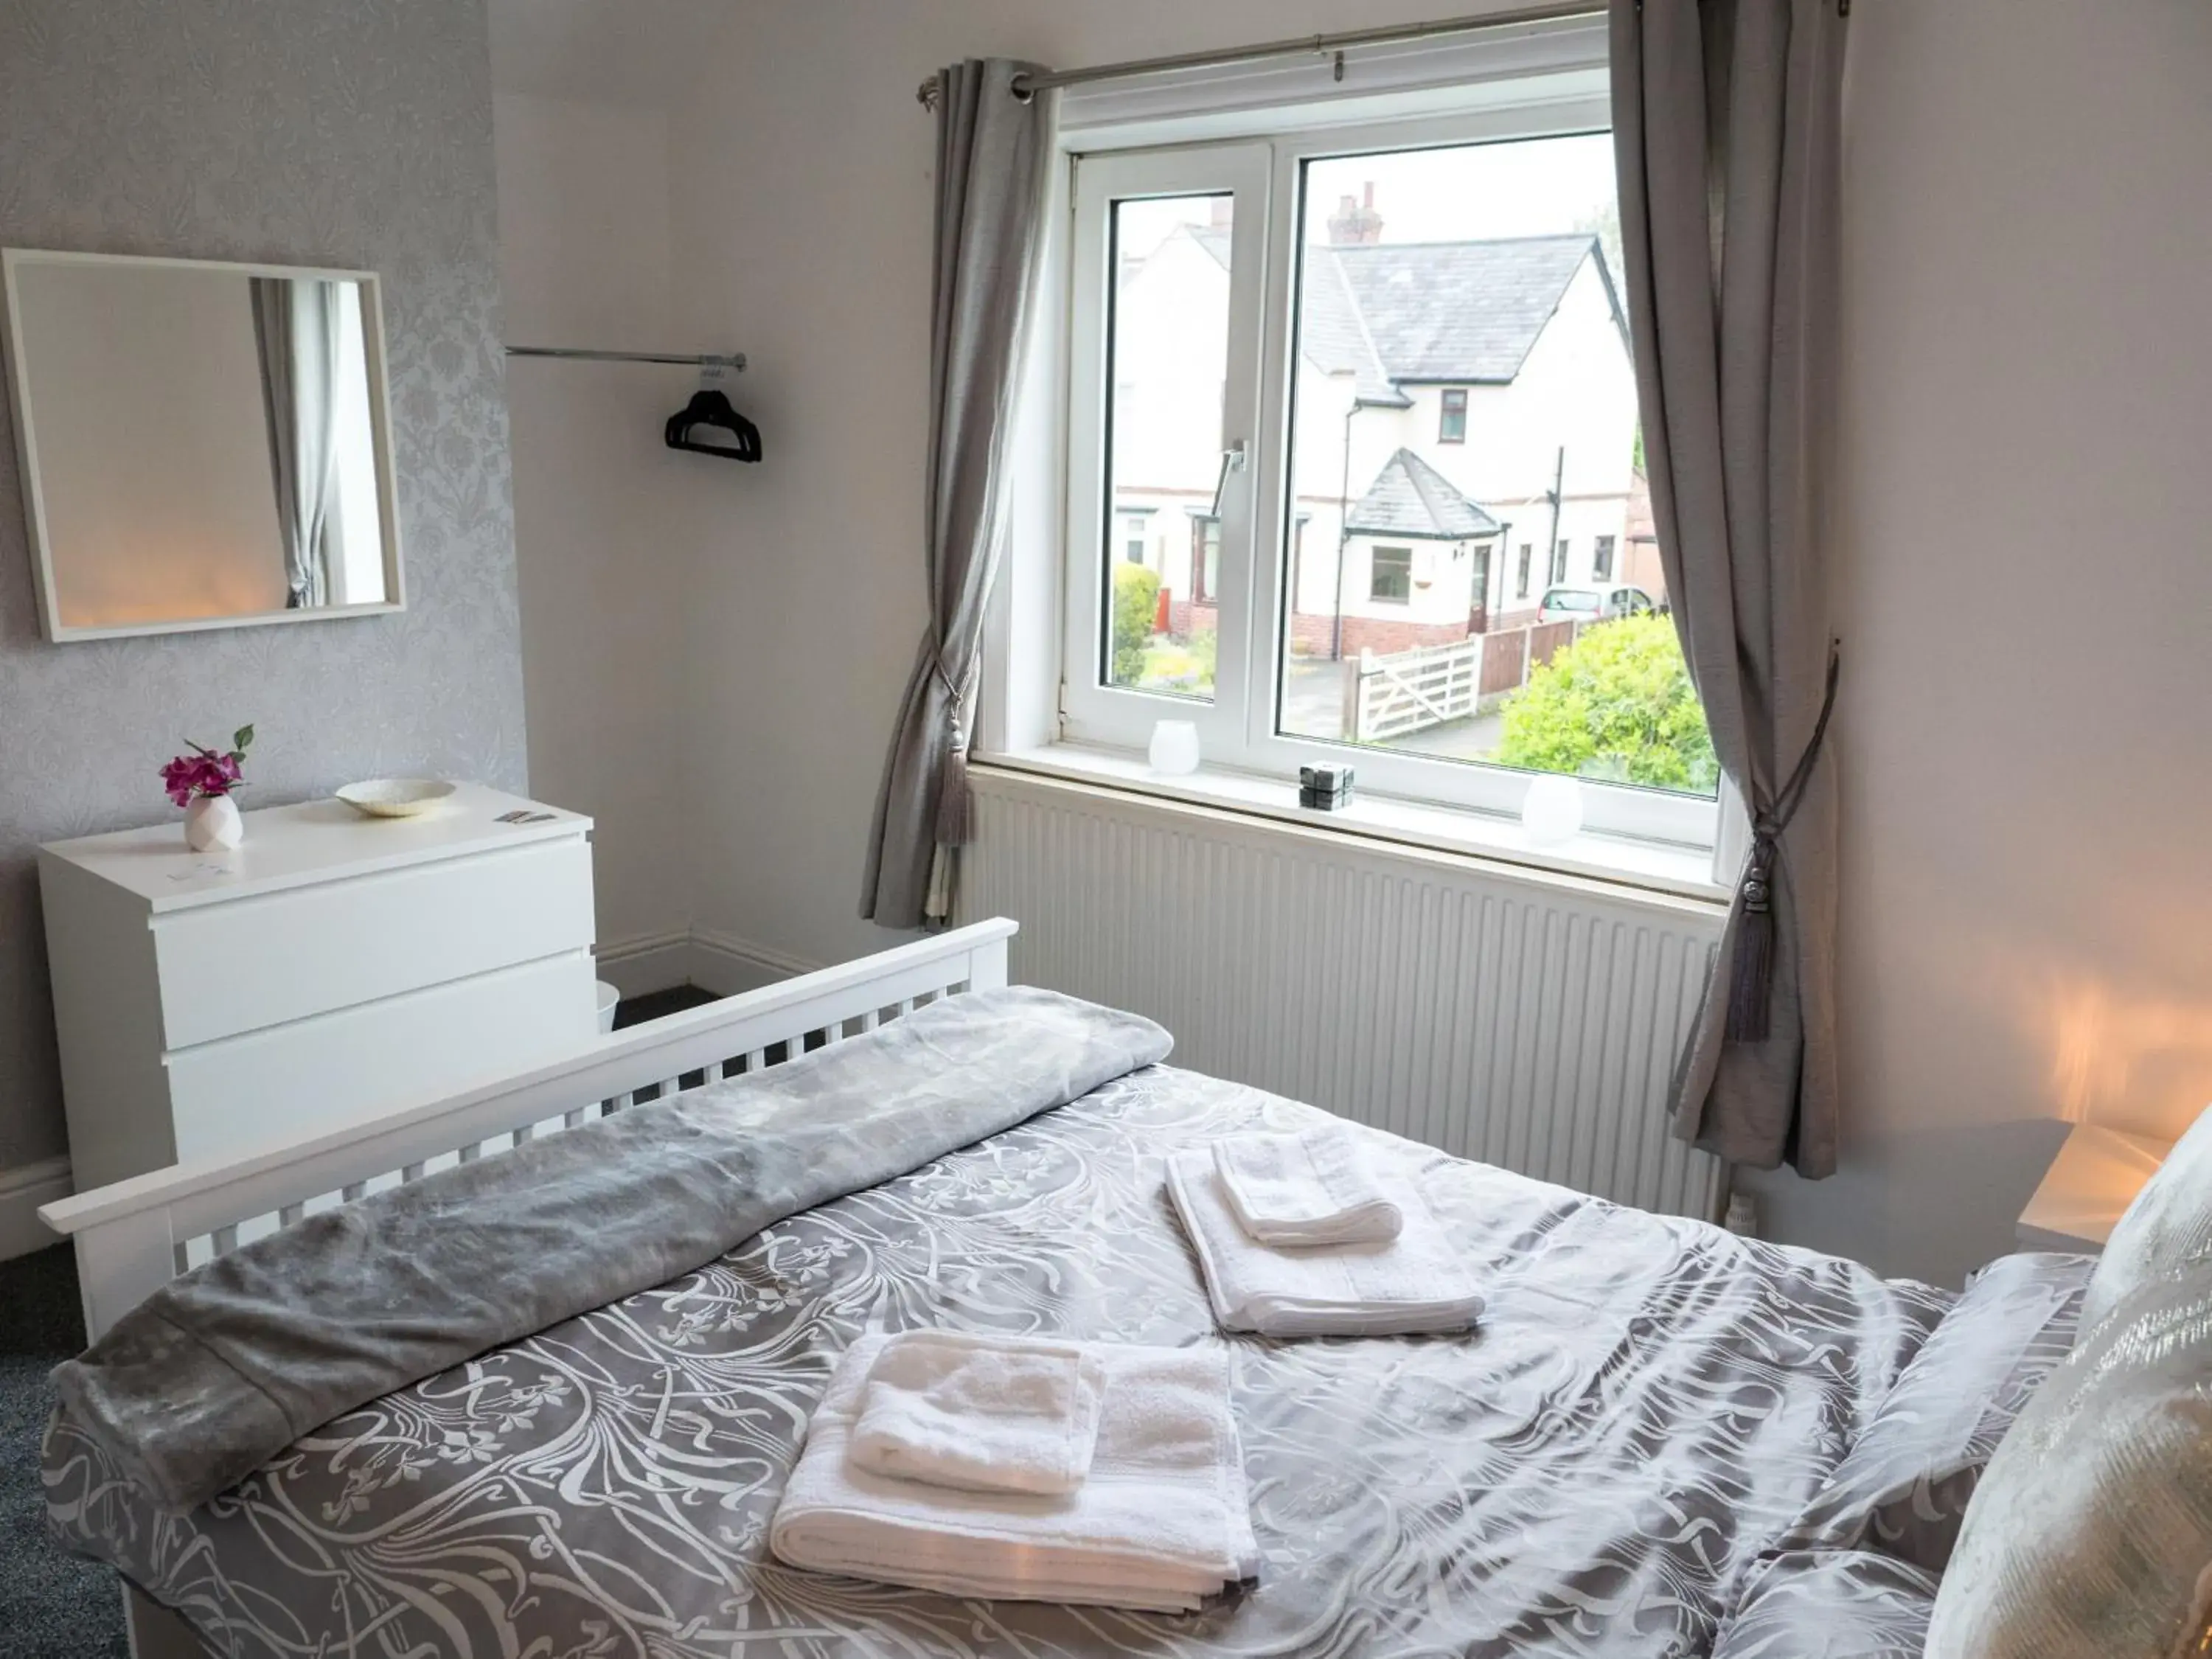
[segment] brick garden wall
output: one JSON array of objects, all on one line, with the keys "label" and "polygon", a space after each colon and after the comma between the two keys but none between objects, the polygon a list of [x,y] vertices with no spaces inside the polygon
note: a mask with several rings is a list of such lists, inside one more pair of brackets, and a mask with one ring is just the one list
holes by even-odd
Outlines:
[{"label": "brick garden wall", "polygon": [[[1343,621],[1343,655],[1356,658],[1364,647],[1382,656],[1415,648],[1458,642],[1469,635],[1467,623],[1422,623],[1348,616]],[[1306,654],[1325,657],[1331,652],[1334,620],[1327,614],[1297,612],[1293,614],[1291,632],[1294,644]]]},{"label": "brick garden wall", "polygon": [[[1355,659],[1364,647],[1384,656],[1411,649],[1458,642],[1469,635],[1467,623],[1424,623],[1346,616],[1343,626],[1344,655]],[[1300,654],[1326,657],[1331,653],[1334,619],[1328,614],[1298,612],[1293,614],[1291,632],[1294,646]],[[1212,631],[1218,626],[1217,605],[1171,599],[1169,606],[1169,631],[1179,638],[1188,638],[1194,631]]]}]

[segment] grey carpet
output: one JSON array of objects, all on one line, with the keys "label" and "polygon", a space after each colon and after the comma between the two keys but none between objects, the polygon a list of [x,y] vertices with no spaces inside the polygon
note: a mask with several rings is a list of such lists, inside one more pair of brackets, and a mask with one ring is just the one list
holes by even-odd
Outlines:
[{"label": "grey carpet", "polygon": [[717,1000],[714,994],[687,984],[623,999],[617,1006],[616,1024],[618,1030],[704,1005]]},{"label": "grey carpet", "polygon": [[64,1245],[0,1264],[0,1659],[123,1659],[127,1653],[118,1583],[111,1570],[69,1555],[51,1540],[46,1532],[40,1474],[40,1442],[53,1401],[46,1376],[52,1365],[82,1350],[84,1341],[72,1249]]}]

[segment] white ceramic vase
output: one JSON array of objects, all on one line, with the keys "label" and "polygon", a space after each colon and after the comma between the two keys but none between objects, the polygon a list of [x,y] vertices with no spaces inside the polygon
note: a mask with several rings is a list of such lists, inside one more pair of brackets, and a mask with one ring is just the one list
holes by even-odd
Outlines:
[{"label": "white ceramic vase", "polygon": [[1522,818],[1529,846],[1540,848],[1555,847],[1572,839],[1583,829],[1583,805],[1581,785],[1573,776],[1544,775],[1532,780],[1524,799]]},{"label": "white ceramic vase", "polygon": [[1200,759],[1200,740],[1195,723],[1186,720],[1163,719],[1156,722],[1148,749],[1149,765],[1154,773],[1170,776],[1191,775],[1197,770]]},{"label": "white ceramic vase", "polygon": [[185,808],[185,831],[187,846],[196,852],[220,852],[236,848],[242,842],[244,832],[243,818],[234,801],[228,795],[213,796],[204,795],[194,798]]}]

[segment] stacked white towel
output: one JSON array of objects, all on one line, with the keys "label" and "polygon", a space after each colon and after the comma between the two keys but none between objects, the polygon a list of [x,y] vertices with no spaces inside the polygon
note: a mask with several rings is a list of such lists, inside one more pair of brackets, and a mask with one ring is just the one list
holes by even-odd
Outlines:
[{"label": "stacked white towel", "polygon": [[1092,1460],[1104,1381],[1103,1362],[1086,1345],[921,1330],[889,1338],[868,1375],[848,1451],[853,1465],[866,1473],[970,1490],[1066,1493],[1083,1484]]},{"label": "stacked white towel", "polygon": [[1403,1227],[1403,1212],[1370,1170],[1358,1139],[1342,1125],[1328,1125],[1294,1133],[1250,1133],[1226,1136],[1213,1143],[1214,1162],[1226,1201],[1246,1233],[1259,1243],[1279,1246],[1378,1243],[1395,1239]]},{"label": "stacked white towel", "polygon": [[1463,1330],[1474,1325],[1484,1307],[1469,1272],[1416,1190],[1407,1189],[1401,1233],[1386,1243],[1281,1249],[1261,1244],[1247,1235],[1227,1201],[1211,1150],[1202,1147],[1171,1155],[1167,1164],[1169,1192],[1197,1254],[1215,1318],[1223,1328],[1280,1337],[1400,1334]]},{"label": "stacked white towel", "polygon": [[966,1596],[1057,1601],[1169,1612],[1185,1612],[1258,1570],[1240,1449],[1229,1404],[1226,1356],[1223,1352],[1093,1345],[1103,1378],[1093,1452],[1085,1478],[1069,1493],[981,1492],[882,1475],[858,1465],[848,1454],[872,1372],[889,1338],[860,1340],[835,1372],[770,1528],[770,1549],[785,1564]]}]

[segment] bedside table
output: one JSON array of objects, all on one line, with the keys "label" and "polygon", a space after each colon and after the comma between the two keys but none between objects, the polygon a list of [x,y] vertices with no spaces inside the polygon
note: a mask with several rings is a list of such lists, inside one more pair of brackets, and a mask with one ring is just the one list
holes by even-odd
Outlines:
[{"label": "bedside table", "polygon": [[2015,1232],[2021,1249],[2100,1254],[2123,1212],[2172,1149],[2171,1142],[2084,1124],[2075,1126],[2019,1218]]}]

